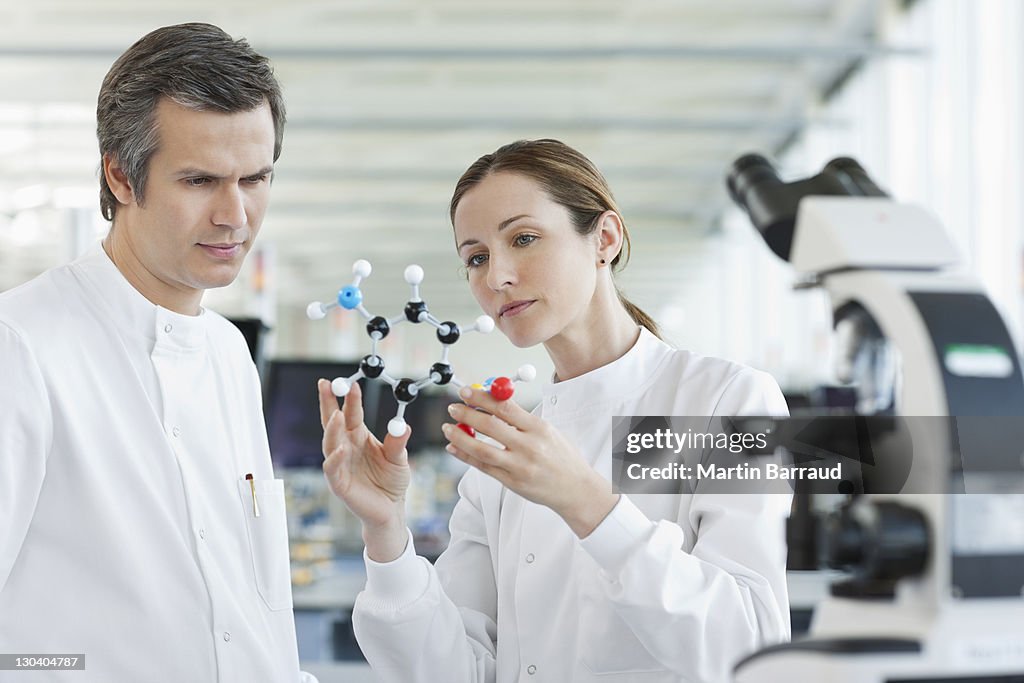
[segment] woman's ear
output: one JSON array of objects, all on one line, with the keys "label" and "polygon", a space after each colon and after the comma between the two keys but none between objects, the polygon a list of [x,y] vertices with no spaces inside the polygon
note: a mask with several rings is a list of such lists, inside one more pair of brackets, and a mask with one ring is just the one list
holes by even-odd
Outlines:
[{"label": "woman's ear", "polygon": [[109,188],[117,199],[119,203],[126,205],[130,204],[133,198],[133,192],[126,175],[119,162],[109,154],[103,155],[103,162],[102,169],[106,179]]},{"label": "woman's ear", "polygon": [[597,261],[599,265],[607,265],[612,263],[619,254],[623,246],[624,228],[622,221],[617,213],[609,210],[599,216],[596,231],[598,252]]}]

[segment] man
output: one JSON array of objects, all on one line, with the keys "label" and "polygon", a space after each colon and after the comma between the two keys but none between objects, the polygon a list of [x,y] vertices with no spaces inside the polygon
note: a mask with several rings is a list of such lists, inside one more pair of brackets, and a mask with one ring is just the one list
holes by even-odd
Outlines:
[{"label": "man", "polygon": [[47,681],[312,681],[299,671],[292,609],[283,488],[273,476],[262,416],[259,381],[242,337],[227,320],[200,306],[204,290],[232,283],[257,235],[267,207],[273,165],[280,153],[285,113],[279,86],[266,59],[212,25],[188,24],[159,29],[142,38],[114,63],[101,86],[97,110],[99,146],[102,158],[101,209],[112,225],[106,239],[83,257],[0,296],[0,634],[0,653],[85,654],[85,672],[69,671]]}]

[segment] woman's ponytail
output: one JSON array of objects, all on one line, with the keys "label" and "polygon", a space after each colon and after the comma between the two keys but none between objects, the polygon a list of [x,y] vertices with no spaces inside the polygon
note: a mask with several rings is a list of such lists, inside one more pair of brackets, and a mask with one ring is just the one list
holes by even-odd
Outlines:
[{"label": "woman's ponytail", "polygon": [[633,321],[639,325],[645,328],[656,337],[661,338],[660,330],[654,319],[636,305],[624,297],[622,293],[616,288],[617,293],[620,301]]}]

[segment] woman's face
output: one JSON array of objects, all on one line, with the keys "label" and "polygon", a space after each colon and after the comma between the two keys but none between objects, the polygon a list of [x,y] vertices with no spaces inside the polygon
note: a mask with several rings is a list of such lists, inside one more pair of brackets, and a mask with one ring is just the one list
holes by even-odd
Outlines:
[{"label": "woman's face", "polygon": [[455,211],[454,228],[459,257],[467,269],[471,291],[485,313],[491,316],[505,335],[519,348],[544,343],[584,317],[596,289],[597,238],[580,237],[574,229],[567,209],[556,202],[532,179],[516,173],[499,172],[490,175],[463,196]]}]

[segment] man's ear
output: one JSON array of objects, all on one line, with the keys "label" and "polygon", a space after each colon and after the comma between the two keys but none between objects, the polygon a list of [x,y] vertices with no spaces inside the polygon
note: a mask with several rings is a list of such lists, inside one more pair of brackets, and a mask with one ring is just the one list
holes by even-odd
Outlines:
[{"label": "man's ear", "polygon": [[600,264],[610,264],[619,254],[623,246],[624,232],[624,225],[619,215],[613,211],[606,211],[599,217],[596,231],[598,251],[597,256]]},{"label": "man's ear", "polygon": [[126,175],[120,164],[113,156],[108,153],[103,156],[103,171],[107,184],[119,203],[126,205],[130,204],[134,199],[134,194]]}]

